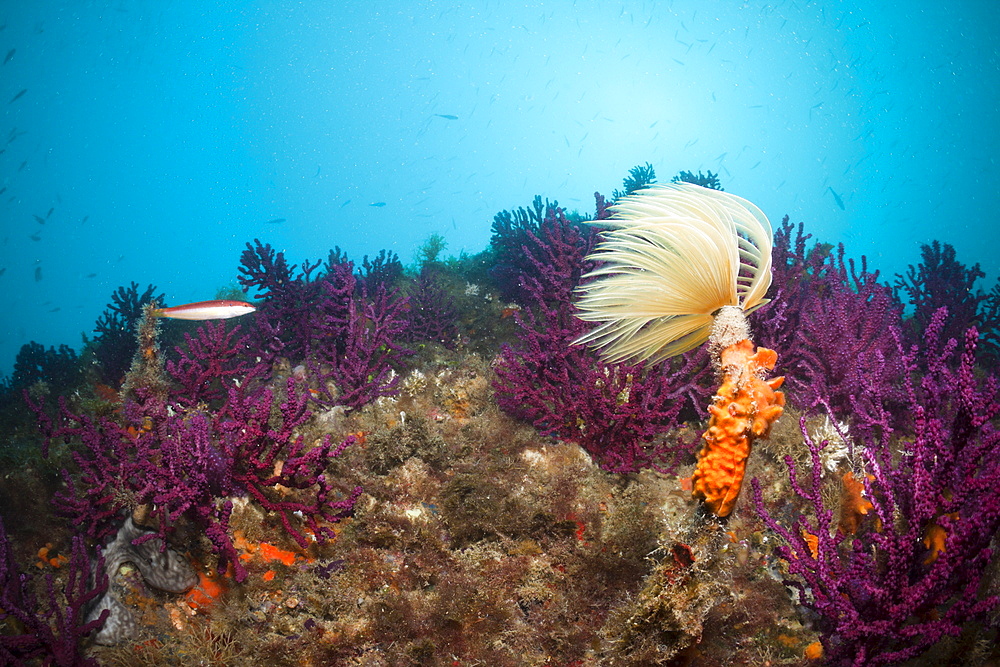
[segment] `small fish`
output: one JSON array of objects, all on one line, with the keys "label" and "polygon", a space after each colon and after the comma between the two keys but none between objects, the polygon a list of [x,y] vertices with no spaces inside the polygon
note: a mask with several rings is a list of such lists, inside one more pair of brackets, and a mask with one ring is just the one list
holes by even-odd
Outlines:
[{"label": "small fish", "polygon": [[836,203],[841,210],[846,210],[845,205],[841,196],[832,189],[832,187],[828,187],[828,189],[834,197]]},{"label": "small fish", "polygon": [[40,282],[42,279],[42,271],[41,267],[36,267],[34,273],[34,278],[36,282]]},{"label": "small fish", "polygon": [[6,192],[7,188],[5,185],[4,187],[0,188],[0,195],[1,195]]},{"label": "small fish", "polygon": [[87,274],[85,277],[89,279],[97,277],[98,274],[96,273],[89,273],[91,274]]},{"label": "small fish", "polygon": [[386,202],[374,202],[369,204],[370,207],[382,207],[386,206]]},{"label": "small fish", "polygon": [[35,232],[35,233],[29,236],[29,237],[32,241],[36,241],[36,242],[41,240],[40,232]]},{"label": "small fish", "polygon": [[351,203],[352,199],[348,199],[341,204],[340,208],[342,208],[346,206]]},{"label": "small fish", "polygon": [[56,307],[52,309],[51,309],[47,312],[52,313],[53,313],[57,312],[61,310],[61,307]]},{"label": "small fish", "polygon": [[26,94],[27,90],[28,89],[23,89],[16,94],[15,94],[13,98],[9,101],[9,104],[19,99]]},{"label": "small fish", "polygon": [[89,219],[89,215],[86,215],[82,218],[81,223],[81,224],[85,224]]},{"label": "small fish", "polygon": [[451,120],[457,120],[458,116],[453,115],[449,114],[433,114],[436,116],[444,119]]},{"label": "small fish", "polygon": [[33,214],[34,219],[40,224],[44,225],[46,220],[40,216],[36,215],[38,214]]},{"label": "small fish", "polygon": [[2,268],[0,268],[0,276],[1,276],[5,273],[6,269],[6,267]]},{"label": "small fish", "polygon": [[54,211],[55,210],[53,206],[52,208],[50,208],[45,217],[46,219],[50,218]]},{"label": "small fish", "polygon": [[3,62],[5,66],[14,56],[16,52],[16,49],[12,48],[8,52]]},{"label": "small fish", "polygon": [[154,310],[154,316],[159,317],[197,321],[221,319],[228,319],[245,315],[255,311],[256,307],[246,302],[227,300],[212,300],[191,303],[167,308],[159,308]]},{"label": "small fish", "polygon": [[267,221],[267,224],[277,224],[282,223],[286,221],[286,218],[276,218]]}]

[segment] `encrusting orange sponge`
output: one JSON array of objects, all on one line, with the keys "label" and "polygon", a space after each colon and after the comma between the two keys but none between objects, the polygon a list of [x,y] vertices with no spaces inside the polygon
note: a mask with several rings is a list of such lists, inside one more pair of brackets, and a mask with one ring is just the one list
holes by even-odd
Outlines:
[{"label": "encrusting orange sponge", "polygon": [[720,364],[723,375],[723,381],[709,409],[710,419],[708,428],[702,437],[705,441],[692,480],[693,495],[703,500],[711,511],[722,518],[730,514],[738,497],[744,476],[746,464],[754,439],[767,436],[772,425],[782,413],[785,402],[783,392],[776,391],[784,381],[783,377],[766,380],[762,379],[767,372],[773,369],[777,359],[776,352],[765,348],[754,349],[750,340],[744,339],[725,348],[720,355]]}]

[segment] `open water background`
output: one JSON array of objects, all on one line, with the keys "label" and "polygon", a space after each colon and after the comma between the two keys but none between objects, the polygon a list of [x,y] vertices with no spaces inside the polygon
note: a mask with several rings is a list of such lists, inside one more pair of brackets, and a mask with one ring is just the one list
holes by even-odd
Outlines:
[{"label": "open water background", "polygon": [[919,245],[938,239],[956,246],[960,261],[983,264],[986,290],[997,281],[1000,129],[1000,3],[989,0],[828,1],[518,2],[282,2],[3,0],[0,8],[0,149],[0,374],[9,373],[19,347],[30,340],[79,347],[118,285],[155,283],[172,304],[212,298],[220,288],[234,284],[240,252],[255,237],[286,251],[291,261],[319,258],[338,245],[357,261],[386,247],[410,263],[419,244],[434,232],[446,237],[449,255],[485,249],[495,212],[528,204],[536,193],[583,212],[592,212],[595,189],[609,196],[632,166],[650,162],[663,182],[681,170],[719,172],[724,188],[758,203],[776,226],[786,213],[823,241],[844,242],[850,256],[864,255],[888,277],[919,261]]}]

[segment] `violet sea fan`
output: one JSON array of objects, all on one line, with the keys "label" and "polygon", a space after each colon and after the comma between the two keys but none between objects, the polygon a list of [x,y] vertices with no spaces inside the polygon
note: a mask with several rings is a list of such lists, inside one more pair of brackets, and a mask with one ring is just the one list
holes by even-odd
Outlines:
[{"label": "violet sea fan", "polygon": [[898,275],[894,286],[897,296],[905,295],[913,310],[913,316],[905,324],[904,331],[909,341],[919,341],[921,332],[926,328],[938,308],[947,307],[950,317],[943,336],[959,338],[968,327],[976,326],[981,336],[977,350],[980,359],[995,367],[1000,358],[1000,279],[989,293],[984,293],[975,283],[986,275],[977,263],[970,268],[957,260],[955,249],[949,244],[934,240],[930,245],[921,245],[921,263],[916,266],[910,265],[905,275]]},{"label": "violet sea fan", "polygon": [[705,348],[690,352],[673,363],[667,362],[648,370],[644,364],[604,363],[593,350],[572,343],[588,326],[568,313],[568,304],[558,310],[540,305],[538,313],[531,310],[515,314],[520,344],[504,345],[494,365],[495,376],[494,389],[498,405],[508,414],[531,423],[542,433],[577,443],[587,451],[602,468],[614,472],[633,472],[650,467],[666,472],[672,470],[683,456],[694,448],[694,439],[679,436],[673,440],[649,444],[659,435],[682,425],[682,420],[703,414],[703,406],[711,392],[712,369]]},{"label": "violet sea fan", "polygon": [[647,369],[644,364],[604,363],[593,350],[571,343],[589,327],[575,316],[570,298],[582,275],[594,266],[587,258],[595,239],[555,210],[541,218],[540,198],[536,200],[534,219],[543,227],[538,233],[523,228],[520,234],[530,241],[523,244],[519,273],[511,278],[522,289],[528,308],[514,315],[519,328],[517,345],[504,345],[494,365],[496,376],[494,388],[498,405],[511,415],[531,423],[543,433],[580,444],[605,470],[630,473],[649,466],[669,471],[694,446],[693,438],[650,444],[657,436],[681,425],[683,419],[701,415],[708,396],[712,372],[706,352],[693,352],[678,362]]},{"label": "violet sea fan", "polygon": [[582,275],[593,268],[593,263],[581,260],[593,250],[597,235],[594,229],[569,218],[557,202],[542,202],[541,197],[536,195],[530,209],[520,208],[514,211],[502,211],[495,216],[490,247],[496,258],[496,263],[490,271],[491,277],[505,299],[516,301],[524,305],[534,305],[534,294],[539,290],[530,283],[538,283],[550,303],[570,300],[572,291]]},{"label": "violet sea fan", "polygon": [[283,252],[276,251],[268,244],[263,244],[256,238],[252,246],[249,242],[241,255],[238,280],[245,293],[255,289],[254,299],[263,299],[254,318],[253,347],[262,358],[270,364],[280,356],[299,361],[305,356],[311,331],[311,316],[322,290],[315,272],[322,262],[303,262],[301,269],[297,272],[298,265],[288,263]]},{"label": "violet sea fan", "polygon": [[30,577],[21,572],[13,556],[11,543],[0,518],[0,623],[7,625],[7,618],[17,622],[8,626],[16,628],[12,633],[0,632],[0,663],[12,665],[38,660],[45,664],[66,667],[97,666],[97,660],[85,657],[82,651],[82,641],[102,626],[109,612],[105,610],[94,620],[85,622],[87,606],[97,600],[108,588],[108,579],[104,571],[104,558],[99,556],[95,571],[99,577],[96,583],[92,582],[90,560],[82,537],[73,537],[71,556],[65,570],[66,580],[60,590],[52,573],[45,575],[45,598],[38,600]]},{"label": "violet sea fan", "polygon": [[218,402],[226,396],[228,385],[243,378],[254,368],[248,356],[250,334],[240,335],[241,325],[228,327],[224,321],[208,322],[199,327],[193,335],[184,333],[185,345],[175,347],[177,358],[166,362],[165,367],[175,383],[171,393],[171,399],[185,406]]},{"label": "violet sea fan", "polygon": [[353,272],[354,266],[338,248],[331,252],[324,271],[313,275],[320,263],[305,263],[300,273],[296,275],[294,265],[288,265],[283,254],[255,239],[255,246],[248,245],[243,254],[240,281],[245,289],[256,288],[258,297],[264,298],[255,318],[258,353],[269,365],[280,356],[294,363],[303,362],[308,366],[317,389],[316,399],[321,405],[357,408],[381,396],[394,395],[397,379],[393,365],[411,352],[397,344],[408,324],[405,314],[407,300],[394,289],[387,288],[386,282],[392,280],[398,260],[392,253],[382,253],[371,262],[366,259],[361,285]]},{"label": "violet sea fan", "polygon": [[22,346],[16,357],[10,387],[17,389],[25,389],[38,382],[45,382],[53,394],[60,394],[73,389],[83,376],[83,371],[75,351],[64,343],[57,348],[53,346],[48,348],[36,342],[32,341]]},{"label": "violet sea fan", "polygon": [[[868,271],[866,259],[862,257],[859,268],[852,259],[847,259],[842,244],[830,253],[830,246],[816,244],[806,249],[811,235],[804,234],[802,224],[793,227],[786,216],[774,237],[772,288],[773,301],[749,317],[758,343],[778,352],[778,364],[774,372],[786,375],[786,393],[801,406],[810,407],[823,400],[839,413],[847,413],[857,408],[859,403],[882,399],[899,405],[904,399],[900,389],[904,370],[891,331],[902,324],[902,312],[889,287],[878,282],[879,273]],[[862,391],[861,386],[876,375],[882,380]]]},{"label": "violet sea fan", "polygon": [[375,293],[380,286],[391,292],[403,276],[404,272],[403,266],[395,252],[382,249],[371,261],[366,254],[362,259],[360,275],[358,277],[359,286],[364,288],[370,294]]},{"label": "violet sea fan", "polygon": [[[309,447],[298,430],[309,418],[308,395],[289,378],[284,399],[277,405],[279,417],[272,425],[271,417],[276,398],[270,388],[229,387],[227,401],[217,412],[187,411],[177,405],[168,406],[153,399],[125,404],[121,421],[72,413],[62,400],[60,424],[54,424],[38,405],[32,404],[48,443],[57,439],[78,443],[71,455],[79,472],[75,479],[67,470],[62,471],[68,487],[55,495],[56,512],[70,518],[76,529],[97,540],[115,532],[121,513],[139,506],[151,507],[150,516],[166,549],[166,537],[176,523],[184,518],[202,527],[220,558],[220,568],[232,562],[238,582],[246,576],[227,532],[233,497],[249,497],[264,509],[275,513],[288,534],[303,547],[309,543],[302,530],[308,529],[319,542],[333,534],[328,525],[348,513],[361,489],[343,495],[325,471],[331,460],[354,441],[352,437],[335,447],[328,437]],[[291,496],[278,488],[295,490]]]},{"label": "violet sea fan", "polygon": [[402,336],[408,324],[405,314],[407,300],[394,290],[390,292],[381,284],[371,299],[366,298],[365,289],[360,296],[347,299],[342,319],[331,314],[315,324],[315,334],[307,364],[319,385],[318,393],[315,399],[319,404],[330,406],[341,405],[351,409],[360,407],[382,396],[395,396],[399,378],[393,366],[412,352],[396,343]]},{"label": "violet sea fan", "polygon": [[864,413],[855,413],[852,432],[860,443],[865,495],[872,505],[871,518],[856,535],[846,535],[834,525],[833,513],[822,500],[820,451],[825,444],[812,441],[802,420],[802,432],[811,454],[812,470],[803,475],[788,456],[786,460],[793,491],[812,510],[782,522],[765,503],[758,480],[753,480],[755,506],[767,525],[785,543],[775,550],[796,578],[786,583],[798,589],[801,601],[821,615],[822,641],[832,664],[888,664],[916,657],[945,636],[957,636],[968,622],[981,619],[1000,604],[997,595],[980,596],[984,570],[994,554],[990,544],[1000,528],[1000,465],[995,454],[1000,446],[1000,432],[991,420],[1000,415],[1000,387],[995,377],[978,378],[975,366],[977,330],[969,328],[961,345],[954,339],[942,339],[947,313],[942,309],[932,318],[920,347],[905,348],[898,329],[893,329],[906,370],[903,386],[913,415],[912,432],[899,432],[883,402],[876,402]]},{"label": "violet sea fan", "polygon": [[409,322],[403,334],[406,341],[412,343],[434,341],[449,349],[455,349],[459,335],[457,307],[453,298],[444,287],[437,271],[425,265],[416,279],[414,287],[409,299],[407,317]]},{"label": "violet sea fan", "polygon": [[914,311],[912,318],[904,330],[910,340],[919,341],[921,332],[925,331],[938,308],[947,307],[951,317],[944,333],[947,338],[959,338],[967,328],[976,324],[980,303],[985,298],[981,291],[975,290],[975,282],[986,275],[977,263],[970,268],[957,260],[954,246],[934,240],[931,244],[921,246],[921,264],[910,265],[905,275],[898,275],[894,286],[898,294],[905,294]]}]

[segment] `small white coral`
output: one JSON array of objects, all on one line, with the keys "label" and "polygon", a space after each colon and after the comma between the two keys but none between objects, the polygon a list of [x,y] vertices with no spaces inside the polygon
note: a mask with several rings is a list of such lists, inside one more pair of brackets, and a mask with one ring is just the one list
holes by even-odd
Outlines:
[{"label": "small white coral", "polygon": [[480,292],[480,285],[467,282],[464,292],[465,296],[478,296]]},{"label": "small white coral", "polygon": [[827,415],[822,423],[810,429],[809,434],[810,439],[819,446],[826,440],[826,444],[820,452],[820,458],[824,469],[831,473],[836,471],[841,461],[848,459],[850,451],[850,445],[841,434],[846,434],[848,429],[847,425],[841,422],[833,422]]},{"label": "small white coral", "polygon": [[412,395],[416,394],[424,390],[427,385],[427,378],[425,374],[418,369],[414,369],[401,383],[401,388],[402,392]]}]

